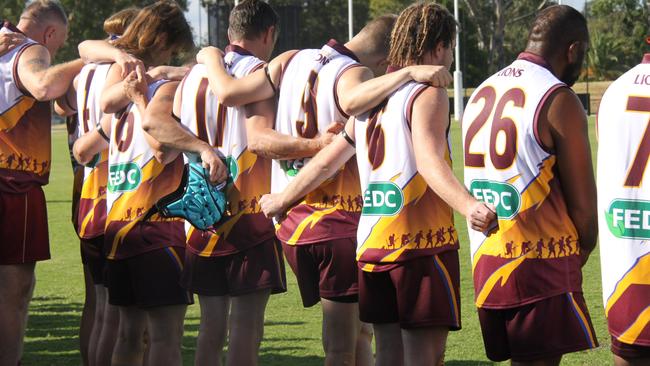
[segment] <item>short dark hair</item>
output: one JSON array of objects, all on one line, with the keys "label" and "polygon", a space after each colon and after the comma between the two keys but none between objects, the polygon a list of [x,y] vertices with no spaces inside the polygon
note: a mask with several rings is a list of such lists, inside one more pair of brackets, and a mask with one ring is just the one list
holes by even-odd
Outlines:
[{"label": "short dark hair", "polygon": [[453,16],[444,6],[431,2],[420,2],[407,7],[399,16],[394,26],[391,37],[391,45],[388,60],[390,65],[401,67],[420,63],[427,52],[435,49],[441,41],[444,47],[450,47],[456,34],[457,24]]},{"label": "short dark hair", "polygon": [[232,40],[253,39],[257,37],[267,30],[272,26],[276,26],[276,34],[278,30],[277,25],[279,21],[279,16],[271,6],[265,2],[260,0],[245,0],[235,7],[231,12],[229,16],[229,25],[228,32],[229,36]]},{"label": "short dark hair", "polygon": [[387,58],[390,46],[391,33],[398,16],[394,14],[385,14],[374,19],[365,25],[359,33],[355,37],[362,37],[363,43],[365,50],[368,54],[379,56],[383,58]]},{"label": "short dark hair", "polygon": [[571,6],[563,5],[554,5],[540,11],[533,22],[528,38],[528,43],[527,48],[531,48],[535,47],[544,53],[553,53],[554,50],[562,51],[572,43],[578,41],[588,41],[589,35],[586,18],[582,14]]},{"label": "short dark hair", "polygon": [[61,4],[56,0],[34,0],[27,3],[21,17],[30,17],[39,22],[43,22],[54,19],[67,26],[68,22],[67,16]]}]

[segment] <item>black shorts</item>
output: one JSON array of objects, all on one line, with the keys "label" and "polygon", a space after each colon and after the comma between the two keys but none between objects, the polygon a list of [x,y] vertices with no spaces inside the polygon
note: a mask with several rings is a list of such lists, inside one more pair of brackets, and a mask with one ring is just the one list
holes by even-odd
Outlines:
[{"label": "black shorts", "polygon": [[356,259],[356,239],[346,238],[313,244],[293,245],[283,244],[286,259],[296,276],[304,308],[317,304],[323,298],[333,301],[351,303],[358,301],[358,269]]},{"label": "black shorts", "polygon": [[450,250],[436,255],[416,258],[401,264],[389,270],[378,272],[365,272],[360,270],[359,279],[360,296],[359,301],[359,311],[361,321],[375,324],[399,323],[400,327],[406,329],[429,327],[447,327],[451,330],[457,330],[461,329],[460,306],[460,280],[458,250]]},{"label": "black shorts", "polygon": [[183,266],[184,249],[176,247],[165,247],[128,258],[116,260],[107,260],[107,278],[109,297],[109,304],[117,306],[128,306],[149,307],[192,304],[193,300],[190,293],[180,286],[179,282]]},{"label": "black shorts", "polygon": [[478,314],[487,356],[491,361],[504,361],[508,359],[521,362],[529,362],[552,358],[568,353],[594,348],[598,346],[597,340],[582,293],[575,292],[563,294],[514,308],[502,309],[492,309],[478,308]]},{"label": "black shorts", "polygon": [[82,263],[87,266],[91,275],[94,284],[99,285],[104,283],[104,276],[105,272],[106,258],[103,253],[104,239],[104,235],[90,239],[81,239],[80,242]]},{"label": "black shorts", "polygon": [[286,292],[286,277],[280,244],[277,240],[273,239],[231,255],[215,257],[202,257],[186,249],[185,264],[181,281],[181,285],[193,293],[208,296],[237,296],[270,288],[272,293],[279,293]]}]

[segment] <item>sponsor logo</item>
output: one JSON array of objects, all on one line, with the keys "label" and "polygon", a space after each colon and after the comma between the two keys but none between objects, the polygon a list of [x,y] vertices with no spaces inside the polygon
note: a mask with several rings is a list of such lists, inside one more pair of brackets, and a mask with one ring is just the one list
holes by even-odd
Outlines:
[{"label": "sponsor logo", "polygon": [[123,192],[135,190],[141,183],[142,175],[140,168],[134,163],[130,162],[128,163],[123,163],[109,166],[108,189],[111,192]]},{"label": "sponsor logo", "polygon": [[484,180],[473,180],[470,185],[469,189],[471,193],[477,200],[494,205],[496,208],[496,212],[499,219],[511,219],[518,213],[521,205],[521,196],[515,187],[509,183]]},{"label": "sponsor logo", "polygon": [[229,171],[228,185],[229,184],[231,184],[235,182],[238,176],[238,168],[237,159],[231,156],[226,157],[226,165]]},{"label": "sponsor logo", "polygon": [[364,193],[362,215],[379,216],[392,216],[397,214],[402,210],[404,203],[404,198],[402,190],[395,184],[391,182],[370,182]]},{"label": "sponsor logo", "polygon": [[650,201],[646,201],[625,199],[615,199],[610,205],[608,209],[605,213],[606,220],[610,231],[614,236],[619,238],[640,239],[650,239]]},{"label": "sponsor logo", "polygon": [[281,168],[284,170],[287,175],[291,177],[295,177],[299,172],[301,168],[305,165],[305,159],[297,159],[293,160],[284,160],[280,161]]}]

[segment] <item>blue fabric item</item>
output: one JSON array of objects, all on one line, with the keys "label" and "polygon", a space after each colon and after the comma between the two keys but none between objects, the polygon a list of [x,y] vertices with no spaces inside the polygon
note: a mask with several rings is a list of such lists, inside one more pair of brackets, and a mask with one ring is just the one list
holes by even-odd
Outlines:
[{"label": "blue fabric item", "polygon": [[225,212],[227,202],[224,190],[226,185],[225,182],[217,186],[212,185],[209,181],[209,174],[200,163],[190,163],[185,165],[184,173],[180,186],[178,190],[164,197],[157,202],[156,207],[161,215],[167,217],[179,217],[184,219],[200,230],[207,230],[217,225],[223,217]]}]

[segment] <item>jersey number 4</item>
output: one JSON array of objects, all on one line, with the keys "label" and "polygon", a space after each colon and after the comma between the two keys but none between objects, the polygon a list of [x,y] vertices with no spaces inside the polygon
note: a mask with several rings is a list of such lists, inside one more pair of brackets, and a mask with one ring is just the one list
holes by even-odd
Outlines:
[{"label": "jersey number 4", "polygon": [[[464,148],[465,166],[470,167],[485,167],[485,154],[470,152],[471,143],[475,136],[485,124],[492,113],[496,103],[496,108],[491,124],[489,151],[490,158],[494,167],[498,169],[508,169],[512,164],[516,156],[517,148],[517,128],[515,122],[510,118],[503,115],[504,108],[511,101],[515,107],[523,108],[525,103],[525,94],[522,89],[516,88],[510,89],[504,93],[498,101],[496,99],[496,90],[492,87],[488,86],[480,89],[470,103],[475,104],[480,100],[484,100],[484,105],[477,117],[472,122],[468,128],[466,134]],[[498,151],[497,146],[497,139],[501,131],[505,138],[504,148]]]},{"label": "jersey number 4", "polygon": [[[648,119],[649,126],[646,126],[644,134],[638,147],[636,154],[628,172],[625,183],[625,187],[639,187],[641,184],[648,160],[650,156],[650,118]],[[626,112],[633,112],[650,113],[650,97],[630,96],[627,101]]]}]

